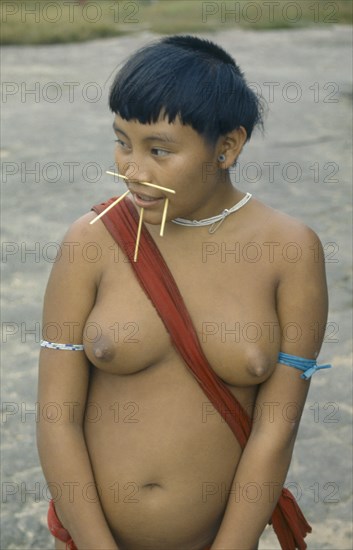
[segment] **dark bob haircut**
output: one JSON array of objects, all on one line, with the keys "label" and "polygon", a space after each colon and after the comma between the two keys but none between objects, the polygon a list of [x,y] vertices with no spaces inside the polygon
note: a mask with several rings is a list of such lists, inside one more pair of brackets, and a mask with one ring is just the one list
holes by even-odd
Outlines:
[{"label": "dark bob haircut", "polygon": [[215,145],[219,137],[241,126],[245,127],[248,141],[256,124],[263,126],[262,111],[260,100],[247,84],[245,77],[231,56],[221,48],[210,41],[192,36],[176,35],[167,37],[143,47],[130,57],[117,74],[110,90],[109,103],[111,110],[126,120],[136,119],[142,124],[155,123],[162,116],[172,123],[178,116],[182,124],[189,125],[206,139],[209,144]]}]

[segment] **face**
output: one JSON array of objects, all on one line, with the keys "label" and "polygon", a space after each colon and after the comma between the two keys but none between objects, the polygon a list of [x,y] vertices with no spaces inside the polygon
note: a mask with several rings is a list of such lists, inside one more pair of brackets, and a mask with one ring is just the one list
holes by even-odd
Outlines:
[{"label": "face", "polygon": [[[172,123],[162,119],[153,124],[142,124],[135,120],[127,121],[116,115],[113,126],[116,136],[116,144],[115,159],[119,173],[128,177],[127,185],[131,192],[131,196],[137,206],[144,207],[144,219],[147,223],[160,224],[165,198],[169,199],[167,220],[177,217],[192,219],[198,219],[207,205],[214,199],[219,182],[217,175],[217,156],[216,147],[211,147],[191,126],[185,126],[177,119]],[[175,190],[175,194],[139,184],[139,181],[145,181]]]}]

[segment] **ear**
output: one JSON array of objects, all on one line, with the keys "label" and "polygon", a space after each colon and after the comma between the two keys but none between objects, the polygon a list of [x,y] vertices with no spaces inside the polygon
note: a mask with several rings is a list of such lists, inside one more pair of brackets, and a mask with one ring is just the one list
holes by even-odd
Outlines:
[{"label": "ear", "polygon": [[220,164],[220,168],[227,169],[233,165],[236,161],[242,150],[247,138],[247,133],[244,127],[240,126],[240,127],[228,133],[220,138],[217,148],[218,154],[217,159],[219,155],[223,155],[226,159],[223,161],[218,161]]}]

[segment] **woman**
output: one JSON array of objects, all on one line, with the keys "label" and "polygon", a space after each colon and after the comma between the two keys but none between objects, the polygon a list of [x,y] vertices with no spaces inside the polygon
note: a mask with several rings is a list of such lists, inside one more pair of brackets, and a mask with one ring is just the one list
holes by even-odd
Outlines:
[{"label": "woman", "polygon": [[[302,412],[322,340],[327,314],[327,296],[323,257],[313,253],[321,246],[315,233],[300,222],[265,205],[231,185],[229,173],[256,125],[262,123],[259,102],[232,57],[212,42],[189,36],[172,36],[152,44],[135,53],[117,74],[110,93],[110,106],[115,115],[113,127],[117,138],[115,160],[130,193],[94,224],[96,217],[112,200],[76,221],[64,238],[61,255],[54,265],[45,296],[39,382],[39,401],[42,407],[51,402],[61,404],[62,417],[55,423],[47,416],[38,426],[38,445],[43,469],[56,503],[50,507],[49,522],[58,549],[68,547],[83,549],[159,550],[254,549],[271,516],[274,523]],[[211,377],[238,406],[225,413],[195,372],[192,346],[199,346],[202,365],[210,364]],[[161,313],[165,304],[163,278],[167,265],[175,281],[165,314]],[[188,329],[173,321],[183,308],[182,299],[190,316]],[[86,250],[94,242],[102,252],[99,262],[89,261]],[[158,247],[166,266],[156,252],[148,252],[146,229]],[[155,278],[151,297],[138,277]],[[235,433],[243,415],[246,444]],[[195,328],[198,342],[187,340]],[[137,224],[138,216],[144,227],[141,238]],[[320,327],[320,339],[313,327]],[[130,232],[121,240],[127,226]]]}]

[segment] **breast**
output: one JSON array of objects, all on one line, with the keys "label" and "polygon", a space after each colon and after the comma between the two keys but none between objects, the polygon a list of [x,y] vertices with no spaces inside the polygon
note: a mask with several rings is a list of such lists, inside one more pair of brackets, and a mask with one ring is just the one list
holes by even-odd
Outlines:
[{"label": "breast", "polygon": [[[131,375],[164,363],[176,356],[181,357],[172,344],[170,336],[154,311],[151,315],[144,318],[140,310],[138,321],[127,321],[116,317],[108,319],[97,310],[92,312],[87,324],[93,323],[100,329],[94,340],[86,337],[84,341],[86,354],[93,365],[106,373],[121,375]],[[202,342],[202,336],[200,342],[205,356],[213,371],[226,383],[233,386],[257,385],[267,379],[275,368],[278,351],[278,342],[270,342],[265,337],[255,343],[244,341],[225,340],[221,337]]]},{"label": "breast", "polygon": [[[202,278],[185,285],[181,277],[178,283],[185,303],[193,322],[198,340],[209,363],[218,376],[231,385],[255,385],[265,380],[273,371],[279,349],[280,333],[275,309],[273,289],[269,283],[267,288],[254,286],[250,292],[244,292],[240,286],[231,286]],[[120,277],[118,285],[115,271],[107,270],[101,283],[95,304],[86,323],[84,331],[84,344],[88,358],[99,369],[109,373],[124,375],[135,374],[149,367],[161,364],[177,353],[164,324],[153,305],[129,269],[119,270]]]},{"label": "breast", "polygon": [[265,344],[254,346],[244,344],[234,347],[229,342],[226,346],[220,347],[207,348],[205,352],[212,368],[221,379],[227,384],[236,387],[257,385],[263,382],[270,377],[276,365],[277,349],[277,345],[271,346]]},{"label": "breast", "polygon": [[[228,304],[218,304],[213,309],[212,313],[200,311],[198,337],[208,361],[218,376],[228,384],[235,386],[243,386],[260,384],[269,377],[275,368],[280,344],[280,331],[278,319],[272,303],[263,304],[260,300],[256,303],[245,302],[241,299],[236,300],[232,303],[230,299]],[[262,301],[266,300],[265,296]]]}]

